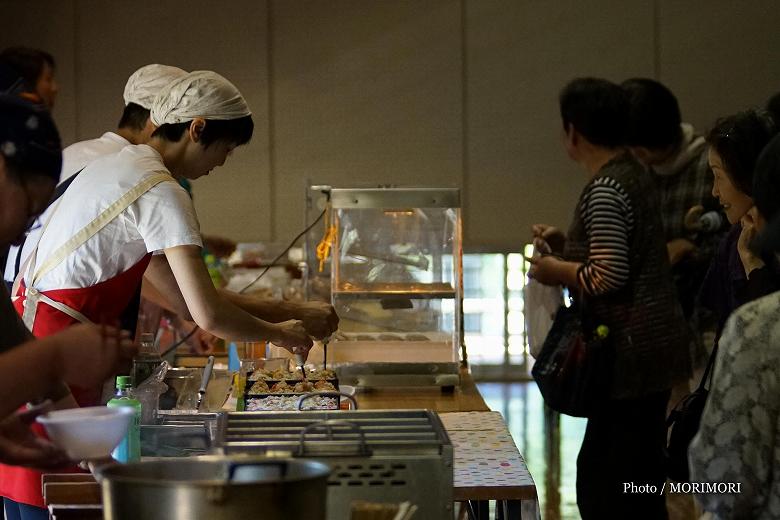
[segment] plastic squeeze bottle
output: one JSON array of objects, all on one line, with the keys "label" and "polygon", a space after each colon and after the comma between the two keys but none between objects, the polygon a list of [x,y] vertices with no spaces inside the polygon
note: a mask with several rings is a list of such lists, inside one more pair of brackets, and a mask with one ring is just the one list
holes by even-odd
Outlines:
[{"label": "plastic squeeze bottle", "polygon": [[116,387],[117,391],[114,397],[107,404],[108,407],[113,407],[126,406],[134,408],[135,410],[130,426],[126,435],[112,453],[112,457],[118,461],[124,463],[139,461],[141,457],[140,439],[141,404],[132,394],[132,376],[118,376],[116,379]]}]

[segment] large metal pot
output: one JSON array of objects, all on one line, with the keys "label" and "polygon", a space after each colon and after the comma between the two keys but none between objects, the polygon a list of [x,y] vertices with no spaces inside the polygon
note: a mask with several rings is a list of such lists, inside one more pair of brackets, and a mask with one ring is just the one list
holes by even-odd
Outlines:
[{"label": "large metal pot", "polygon": [[107,467],[100,471],[105,519],[110,520],[198,520],[260,518],[267,520],[288,520],[293,519],[326,520],[327,479],[331,469],[320,462],[302,460],[208,456],[191,458],[153,461]]}]

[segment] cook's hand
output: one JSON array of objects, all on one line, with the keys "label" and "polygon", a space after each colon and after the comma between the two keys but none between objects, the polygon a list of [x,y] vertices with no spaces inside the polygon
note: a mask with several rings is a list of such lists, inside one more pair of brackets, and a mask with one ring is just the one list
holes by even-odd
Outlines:
[{"label": "cook's hand", "polygon": [[128,332],[111,326],[101,326],[90,324],[77,324],[66,329],[56,335],[58,350],[58,361],[64,381],[82,387],[91,387],[100,385],[109,377],[118,373],[128,373],[134,356],[137,352],[137,346],[130,340]]},{"label": "cook's hand", "polygon": [[532,226],[532,231],[534,239],[541,239],[548,245],[551,252],[557,254],[562,254],[563,252],[566,240],[565,234],[559,229],[553,226],[542,224],[536,224]]},{"label": "cook's hand", "polygon": [[272,343],[288,350],[292,353],[302,355],[305,361],[313,344],[312,340],[300,320],[289,320],[273,325],[277,331],[276,337],[270,338]]},{"label": "cook's hand", "polygon": [[696,248],[694,244],[688,240],[683,238],[679,238],[667,242],[667,250],[669,261],[672,266],[680,262],[692,253]]},{"label": "cook's hand", "polygon": [[528,274],[529,277],[545,285],[556,285],[561,283],[557,275],[557,265],[563,261],[551,255],[544,255],[542,256],[536,256],[532,258],[526,258],[527,261],[531,263]]},{"label": "cook's hand", "polygon": [[332,305],[324,302],[319,302],[313,301],[309,302],[301,303],[297,312],[295,313],[297,318],[302,321],[303,326],[308,334],[316,339],[321,339],[326,338],[333,334],[338,328],[339,319]]},{"label": "cook's hand", "polygon": [[748,277],[753,270],[764,267],[765,264],[761,257],[756,255],[751,251],[750,246],[757,233],[755,222],[758,215],[757,210],[754,205],[740,220],[742,230],[738,239],[737,248],[745,273]]},{"label": "cook's hand", "polygon": [[32,467],[40,469],[46,469],[58,467],[67,462],[67,456],[50,442],[36,435],[30,430],[30,426],[37,416],[49,410],[51,403],[47,402],[24,412],[17,412],[0,421],[0,462],[10,465]]}]

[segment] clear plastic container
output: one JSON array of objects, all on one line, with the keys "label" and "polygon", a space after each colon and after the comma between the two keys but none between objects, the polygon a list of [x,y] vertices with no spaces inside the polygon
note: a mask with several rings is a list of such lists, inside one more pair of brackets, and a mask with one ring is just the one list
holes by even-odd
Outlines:
[{"label": "clear plastic container", "polygon": [[133,359],[132,378],[133,383],[136,388],[138,387],[151,376],[163,361],[155,342],[155,335],[152,333],[142,333],[141,336],[140,346],[138,355]]}]

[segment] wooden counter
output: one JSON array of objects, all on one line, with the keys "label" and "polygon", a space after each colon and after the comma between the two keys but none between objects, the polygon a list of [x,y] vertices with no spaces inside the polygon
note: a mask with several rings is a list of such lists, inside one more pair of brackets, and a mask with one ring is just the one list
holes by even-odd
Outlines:
[{"label": "wooden counter", "polygon": [[461,383],[453,392],[446,393],[437,387],[425,387],[403,388],[398,387],[375,389],[359,392],[356,396],[361,409],[429,409],[440,413],[449,412],[489,411],[468,370],[462,369],[460,373]]},{"label": "wooden counter", "polygon": [[[468,515],[472,520],[487,518],[487,500],[496,500],[505,519],[526,518],[522,511],[521,502],[528,502],[536,509],[536,488],[523,459],[516,447],[500,414],[489,410],[478,390],[468,370],[461,370],[461,385],[448,394],[437,387],[402,388],[398,387],[378,389],[357,393],[360,409],[429,409],[443,414],[441,418],[453,443],[454,451],[454,500],[468,504]],[[92,501],[74,497],[64,500],[55,496],[53,487],[46,488],[47,504],[53,512],[57,512],[59,518],[93,518],[86,513],[95,514],[100,512],[100,497],[94,498],[94,489],[88,489]],[[65,483],[66,491],[77,491],[69,488],[86,486]],[[89,506],[74,506],[90,502],[97,505]],[[452,413],[448,412],[484,412],[480,413]],[[533,512],[528,518],[538,518]]]}]

